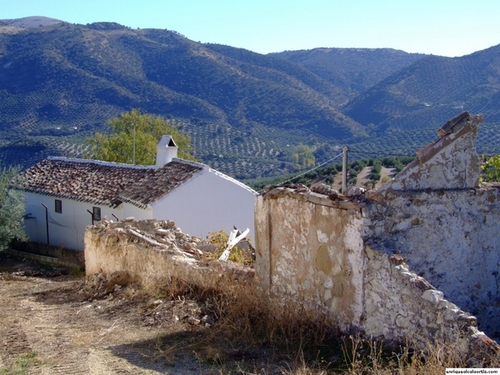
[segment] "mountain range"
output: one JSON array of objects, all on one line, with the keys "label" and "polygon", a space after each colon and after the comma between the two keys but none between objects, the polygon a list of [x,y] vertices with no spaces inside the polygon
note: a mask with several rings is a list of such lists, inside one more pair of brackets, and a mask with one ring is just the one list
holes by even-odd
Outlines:
[{"label": "mountain range", "polygon": [[484,114],[487,122],[481,126],[477,147],[480,152],[500,154],[500,45],[459,58],[406,53],[391,49],[353,49],[321,48],[264,55],[228,46],[195,42],[172,30],[134,29],[110,22],[79,25],[44,17],[29,17],[15,20],[0,20],[0,161],[2,165],[19,164],[26,167],[49,155],[80,156],[88,152],[82,141],[96,132],[106,132],[108,120],[134,108],[167,118],[193,137],[193,152],[198,159],[240,179],[254,179],[298,170],[294,154],[299,144],[309,145],[319,164],[336,157],[340,145],[348,145],[354,157],[371,157],[396,154],[410,154],[434,138],[436,129],[462,110]]}]

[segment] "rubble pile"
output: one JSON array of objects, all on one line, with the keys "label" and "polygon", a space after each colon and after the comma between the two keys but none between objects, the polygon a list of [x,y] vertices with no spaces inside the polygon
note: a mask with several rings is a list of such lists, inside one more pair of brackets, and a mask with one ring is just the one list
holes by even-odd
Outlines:
[{"label": "rubble pile", "polygon": [[97,273],[86,277],[84,291],[87,295],[89,299],[99,299],[116,292],[120,291],[122,287],[132,284],[135,280],[127,271],[117,271],[108,275],[101,273]]},{"label": "rubble pile", "polygon": [[169,300],[159,299],[151,302],[147,305],[142,314],[143,326],[168,326],[179,323],[186,323],[193,326],[202,326],[208,328],[212,326],[216,320],[216,317],[211,310],[211,306],[203,304],[195,300],[190,300],[183,298]]},{"label": "rubble pile", "polygon": [[105,219],[88,229],[86,235],[86,247],[85,256],[88,294],[93,298],[102,298],[116,289],[134,283],[157,287],[167,280],[170,285],[173,280],[189,280],[189,284],[207,287],[214,287],[222,280],[252,280],[256,274],[252,264],[250,265],[241,263],[243,248],[234,248],[235,261],[221,260],[218,251],[225,248],[232,251],[230,246],[219,240],[215,242],[211,235],[205,240],[184,233],[170,220],[137,220],[129,218],[121,221],[115,222]]},{"label": "rubble pile", "polygon": [[208,301],[200,301],[190,295],[191,289],[176,288],[176,293],[172,294],[172,286],[158,286],[158,291],[164,293],[164,298],[156,298],[152,295],[144,292],[134,278],[127,271],[118,271],[109,275],[98,273],[88,276],[85,284],[78,294],[84,299],[90,302],[93,308],[103,313],[110,312],[118,313],[122,309],[134,310],[143,326],[167,327],[179,324],[209,328],[217,321],[216,308]]},{"label": "rubble pile", "polygon": [[105,218],[94,226],[97,232],[109,231],[112,223],[114,233],[122,237],[126,237],[128,242],[144,242],[152,246],[188,257],[198,256],[202,256],[206,250],[210,248],[208,240],[201,239],[182,232],[180,228],[176,226],[175,222],[170,220],[164,220],[158,221],[153,219],[149,220],[136,220],[133,218],[128,218],[122,221],[114,222]]}]

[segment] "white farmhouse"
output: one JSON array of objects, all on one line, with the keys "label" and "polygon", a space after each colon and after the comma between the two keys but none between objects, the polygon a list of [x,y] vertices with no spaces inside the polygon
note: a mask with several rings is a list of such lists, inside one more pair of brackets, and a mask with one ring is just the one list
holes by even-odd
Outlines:
[{"label": "white farmhouse", "polygon": [[93,160],[50,157],[23,172],[19,188],[25,192],[27,203],[25,230],[31,241],[77,250],[83,250],[86,227],[105,217],[114,220],[121,220],[128,217],[143,219],[173,220],[185,233],[203,238],[210,232],[224,230],[229,233],[235,226],[242,230],[249,228],[252,240],[254,231],[254,203],[257,193],[246,185],[203,164],[177,158],[177,147],[171,136],[163,136],[157,147],[156,166],[138,166]]}]

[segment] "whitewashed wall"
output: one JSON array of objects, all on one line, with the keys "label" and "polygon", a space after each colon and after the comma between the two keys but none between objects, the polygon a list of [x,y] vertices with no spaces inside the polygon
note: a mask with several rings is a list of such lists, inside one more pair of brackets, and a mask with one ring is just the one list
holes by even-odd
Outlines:
[{"label": "whitewashed wall", "polygon": [[[151,207],[145,208],[147,209],[142,209],[136,206],[129,203],[123,203],[116,208],[114,212],[117,217],[121,220],[132,217],[138,220],[153,219],[153,211]],[[114,221],[113,217],[108,216],[109,219]]]},{"label": "whitewashed wall", "polygon": [[198,174],[162,199],[153,205],[153,218],[164,220],[173,220],[183,232],[201,238],[205,238],[209,232],[224,230],[228,233],[233,229],[233,225],[242,231],[249,227],[251,240],[254,241],[254,207],[256,192],[239,182],[206,167],[202,172]]},{"label": "whitewashed wall", "polygon": [[[160,220],[173,220],[184,232],[204,239],[209,233],[224,230],[228,233],[233,229],[233,225],[241,230],[250,229],[250,239],[254,241],[254,204],[257,193],[245,185],[205,166],[204,170],[160,200],[149,207],[142,209],[129,203],[123,203],[116,208],[101,206],[59,198],[26,192],[27,204],[27,211],[34,219],[25,219],[25,229],[30,239],[35,242],[47,243],[45,213],[42,203],[49,207],[49,230],[50,244],[76,250],[84,250],[84,235],[86,226],[91,225],[91,215],[86,211],[96,206],[101,208],[101,217],[116,220],[115,216],[120,220],[132,217],[138,220],[150,219],[154,218]],[[62,203],[62,213],[55,213],[55,199],[60,199]]]},{"label": "whitewashed wall", "polygon": [[[132,216],[141,219],[152,218],[152,210],[143,210],[131,205],[122,205],[115,209],[108,207],[56,197],[26,192],[27,205],[26,212],[31,218],[24,220],[26,233],[32,242],[47,243],[46,217],[46,213],[42,203],[48,207],[49,221],[49,237],[50,245],[62,247],[75,250],[84,250],[84,236],[86,227],[92,224],[92,219],[90,214],[87,210],[92,211],[93,207],[101,207],[101,218],[107,217],[114,221],[113,213],[121,220],[127,217]],[[55,213],[55,199],[61,200],[62,204],[62,213]]]},{"label": "whitewashed wall", "polygon": [[[91,216],[86,209],[92,211],[92,205],[68,200],[63,198],[58,198],[30,193],[26,193],[27,203],[27,212],[32,218],[25,220],[25,225],[26,233],[32,241],[43,243],[47,243],[46,215],[46,211],[42,203],[48,207],[49,225],[49,239],[50,245],[64,247],[77,250],[82,250],[84,246],[83,240],[86,227],[92,224]],[[55,199],[61,200],[62,204],[62,213],[55,213]]]}]

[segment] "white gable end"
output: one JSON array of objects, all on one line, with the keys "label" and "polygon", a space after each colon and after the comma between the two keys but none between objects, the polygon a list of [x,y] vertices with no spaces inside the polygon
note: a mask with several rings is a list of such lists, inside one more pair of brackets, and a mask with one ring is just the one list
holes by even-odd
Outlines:
[{"label": "white gable end", "polygon": [[169,219],[174,220],[184,233],[199,237],[204,238],[211,232],[223,230],[229,233],[235,226],[242,231],[248,228],[250,229],[250,237],[253,242],[254,230],[254,204],[257,193],[245,185],[223,174],[206,167],[199,173],[181,186],[173,190],[169,194],[153,204],[153,217],[161,219]]}]

